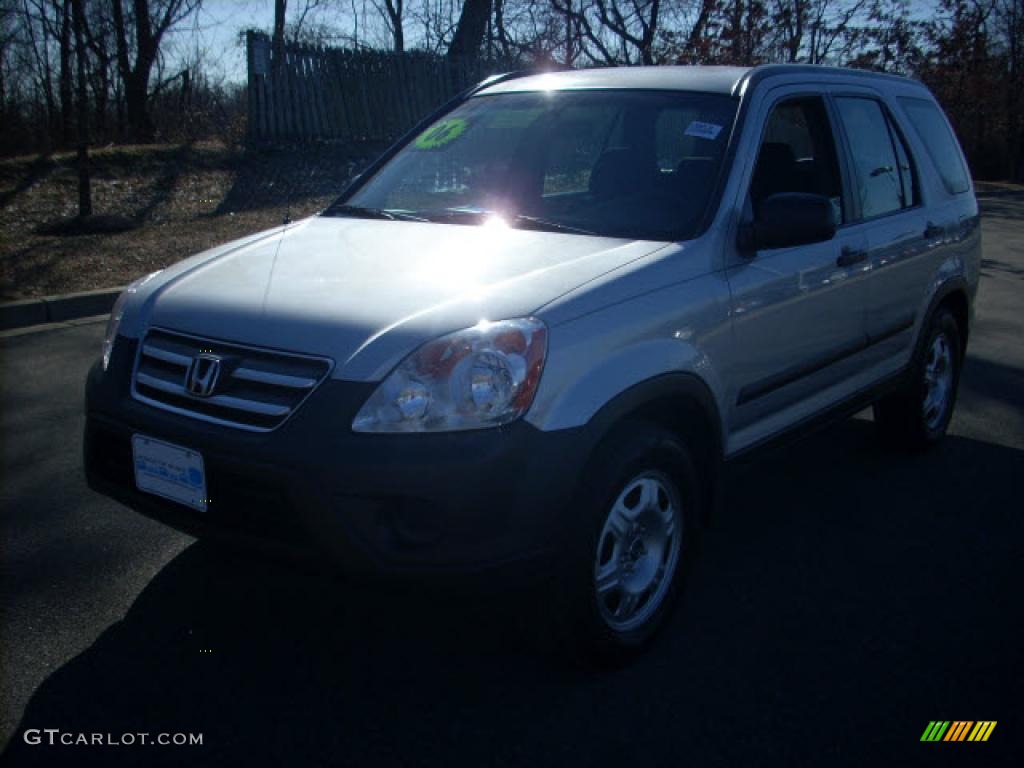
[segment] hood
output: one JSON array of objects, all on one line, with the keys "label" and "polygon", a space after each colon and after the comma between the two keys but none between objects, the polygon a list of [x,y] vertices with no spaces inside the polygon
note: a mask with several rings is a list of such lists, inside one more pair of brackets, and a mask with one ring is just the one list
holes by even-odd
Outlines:
[{"label": "hood", "polygon": [[147,285],[136,327],[155,326],[228,341],[332,357],[337,378],[372,381],[380,379],[405,356],[427,340],[480,322],[527,315],[576,287],[655,250],[664,244],[497,227],[317,217],[288,226],[279,236],[272,232],[202,254],[167,270]]}]

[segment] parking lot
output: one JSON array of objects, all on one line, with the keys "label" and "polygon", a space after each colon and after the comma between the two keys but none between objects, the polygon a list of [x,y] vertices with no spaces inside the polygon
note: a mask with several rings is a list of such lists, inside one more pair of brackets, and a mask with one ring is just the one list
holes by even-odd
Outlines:
[{"label": "parking lot", "polygon": [[[729,473],[726,497],[673,621],[647,655],[625,669],[596,673],[567,663],[534,639],[535,596],[438,587],[358,584],[248,552],[195,542],[87,490],[81,468],[82,392],[86,370],[98,354],[104,326],[98,322],[0,338],[0,495],[3,526],[0,568],[0,741],[11,764],[87,764],[494,765],[962,765],[1024,765],[1024,599],[1024,192],[998,189],[985,198],[983,278],[958,407],[948,439],[930,455],[906,456],[879,446],[866,413]],[[54,746],[25,744],[24,730],[49,728],[78,733],[203,733],[203,746]],[[923,744],[918,740],[930,720],[998,720],[989,743]]]}]

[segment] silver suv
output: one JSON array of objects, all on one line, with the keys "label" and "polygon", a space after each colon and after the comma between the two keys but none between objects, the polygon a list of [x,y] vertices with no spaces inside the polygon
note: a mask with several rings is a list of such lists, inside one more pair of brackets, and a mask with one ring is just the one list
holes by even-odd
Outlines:
[{"label": "silver suv", "polygon": [[887,437],[918,449],[940,441],[951,418],[980,274],[979,213],[963,155],[942,112],[925,86],[903,78],[807,65],[754,68],[680,67],[612,69],[494,77],[459,97],[404,137],[319,215],[213,249],[138,281],[123,294],[111,316],[102,356],[88,376],[85,460],[91,487],[187,532],[271,539],[330,554],[350,569],[403,574],[497,569],[544,579],[553,619],[579,647],[600,657],[628,655],[649,640],[670,607],[695,535],[713,508],[724,462],[825,418],[874,405],[875,422]]}]

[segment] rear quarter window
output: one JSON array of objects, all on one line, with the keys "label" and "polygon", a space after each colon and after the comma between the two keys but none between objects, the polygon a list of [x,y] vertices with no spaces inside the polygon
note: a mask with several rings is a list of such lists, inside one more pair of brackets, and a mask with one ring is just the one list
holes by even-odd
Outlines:
[{"label": "rear quarter window", "polygon": [[914,129],[920,137],[946,188],[952,195],[968,191],[970,187],[968,172],[964,165],[957,141],[939,107],[931,101],[916,98],[902,97],[900,101]]}]

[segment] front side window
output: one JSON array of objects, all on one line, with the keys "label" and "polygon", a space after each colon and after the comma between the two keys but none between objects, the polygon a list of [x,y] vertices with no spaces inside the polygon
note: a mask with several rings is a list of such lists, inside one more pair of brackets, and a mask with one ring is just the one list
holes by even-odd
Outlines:
[{"label": "front side window", "polygon": [[910,165],[905,149],[901,146],[903,157],[897,158],[897,135],[891,126],[881,104],[874,99],[859,97],[841,97],[836,99],[838,113],[848,140],[862,218],[866,219],[900,210],[914,204],[913,183],[907,184]]},{"label": "front side window", "polygon": [[472,97],[407,144],[362,187],[342,203],[349,210],[357,208],[448,223],[475,224],[495,214],[513,225],[640,239],[677,240],[693,237],[700,226],[723,160],[738,102],[724,95],[671,91],[582,90],[495,94]]},{"label": "front side window", "polygon": [[767,121],[750,190],[751,202],[756,215],[761,202],[772,195],[783,193],[809,193],[827,197],[832,203],[836,224],[844,221],[842,184],[833,134],[822,97],[800,97],[781,102],[774,107]]}]

